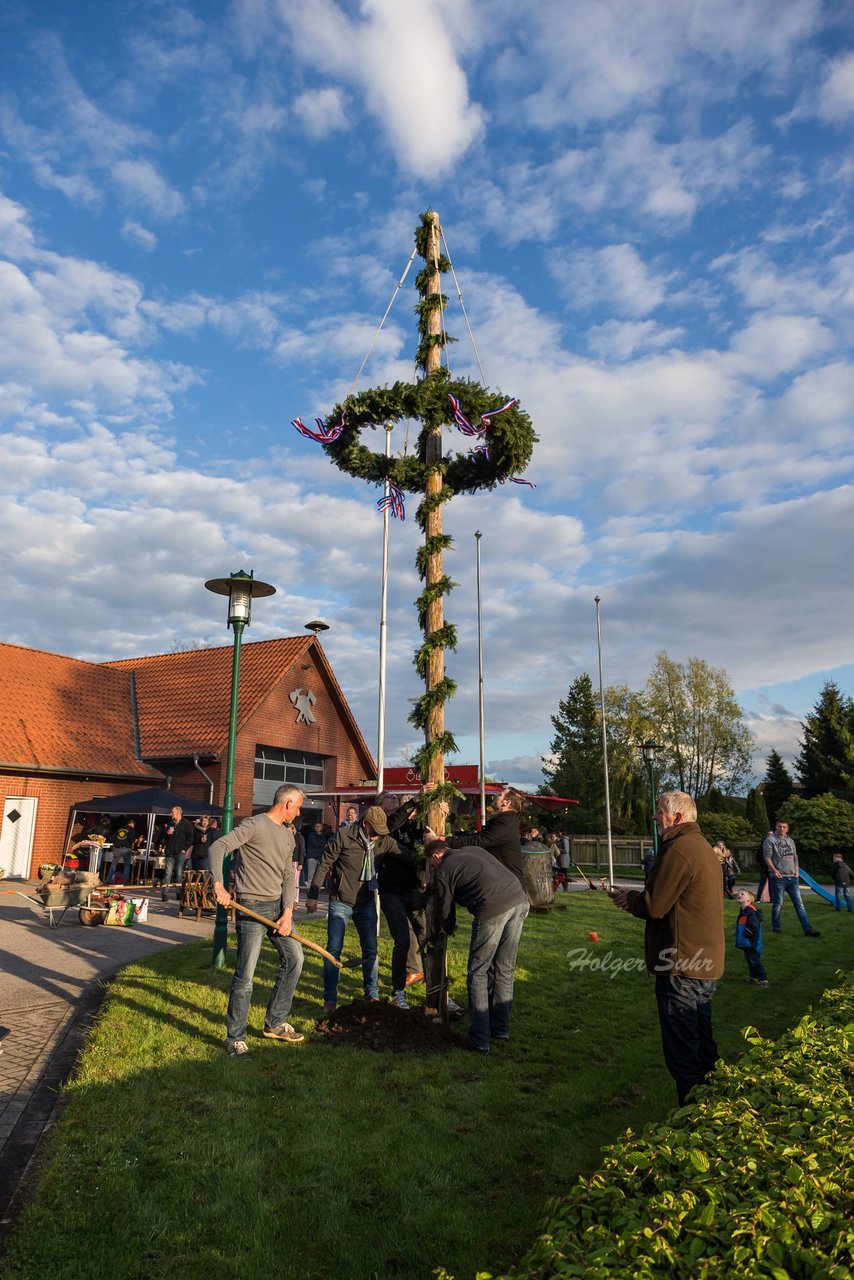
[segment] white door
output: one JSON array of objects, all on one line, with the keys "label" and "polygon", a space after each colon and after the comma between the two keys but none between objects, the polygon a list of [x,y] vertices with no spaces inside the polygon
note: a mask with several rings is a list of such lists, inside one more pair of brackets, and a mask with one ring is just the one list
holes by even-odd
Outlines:
[{"label": "white door", "polygon": [[36,815],[38,801],[36,797],[7,796],[4,801],[2,829],[0,827],[0,866],[5,869],[6,876],[28,878],[31,863]]}]

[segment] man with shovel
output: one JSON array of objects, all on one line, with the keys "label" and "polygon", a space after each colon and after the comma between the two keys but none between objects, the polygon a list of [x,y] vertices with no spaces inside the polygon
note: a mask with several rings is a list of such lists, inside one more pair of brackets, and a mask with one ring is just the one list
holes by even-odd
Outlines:
[{"label": "man with shovel", "polygon": [[246,1040],[254,974],[265,933],[280,956],[280,968],[265,1015],[263,1036],[288,1043],[301,1043],[305,1037],[286,1022],[303,965],[303,948],[290,936],[294,895],[293,851],[295,843],[293,824],[304,800],[304,792],[288,783],[276,789],[273,806],[265,813],[250,817],[211,844],[209,855],[215,898],[224,908],[232,905],[231,894],[223,882],[223,855],[237,851],[234,889],[236,902],[270,921],[269,927],[239,911],[236,923],[237,956],[227,1012],[227,1053],[238,1058],[250,1052]]}]

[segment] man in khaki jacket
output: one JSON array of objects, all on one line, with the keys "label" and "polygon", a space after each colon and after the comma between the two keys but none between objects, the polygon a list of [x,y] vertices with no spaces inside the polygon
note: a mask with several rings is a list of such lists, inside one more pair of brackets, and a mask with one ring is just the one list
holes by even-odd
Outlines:
[{"label": "man in khaki jacket", "polygon": [[660,850],[642,891],[610,890],[613,902],[623,910],[645,920],[645,956],[647,971],[654,976],[664,1058],[668,1070],[675,1080],[680,1106],[693,1087],[705,1081],[713,1069],[718,1055],[713,1033],[711,1001],[724,968],[725,948],[720,863],[696,823],[697,811],[693,799],[684,792],[664,792],[658,800],[655,818],[660,837]]}]

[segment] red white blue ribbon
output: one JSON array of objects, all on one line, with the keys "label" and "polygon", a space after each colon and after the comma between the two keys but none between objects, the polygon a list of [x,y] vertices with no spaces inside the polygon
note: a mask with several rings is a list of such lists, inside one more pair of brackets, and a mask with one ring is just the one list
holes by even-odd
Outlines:
[{"label": "red white blue ribbon", "polygon": [[292,424],[304,437],[324,444],[333,442],[339,438],[346,426],[346,413],[342,413],[341,421],[337,424],[327,428],[320,418],[314,419],[318,427],[317,433],[304,424],[300,418],[292,420]]},{"label": "red white blue ribbon", "polygon": [[389,481],[389,492],[377,501],[378,510],[383,511],[389,509],[393,518],[405,520],[405,506],[403,493],[401,489],[392,482]]},{"label": "red white blue ribbon", "polygon": [[476,436],[482,434],[485,430],[485,426],[480,428],[475,428],[461,409],[460,400],[449,393],[448,397],[453,409],[453,414],[456,424],[462,433],[469,436]]},{"label": "red white blue ribbon", "polygon": [[[528,486],[533,489],[536,487],[534,483],[521,477],[504,477],[499,479],[499,483],[503,484],[508,480],[512,483]],[[481,445],[476,447],[472,452],[476,455],[482,455],[484,459],[488,461],[489,457],[488,445]]]},{"label": "red white blue ribbon", "polygon": [[493,418],[505,412],[519,402],[516,398],[512,398],[505,403],[502,407],[485,413],[481,415],[482,428],[485,429],[491,425]]},{"label": "red white blue ribbon", "polygon": [[499,408],[481,414],[481,424],[478,428],[473,425],[462,410],[459,399],[450,394],[448,398],[452,406],[454,419],[457,426],[463,434],[471,436],[482,436],[491,425],[494,418],[508,410],[518,403],[517,398],[512,398]]}]

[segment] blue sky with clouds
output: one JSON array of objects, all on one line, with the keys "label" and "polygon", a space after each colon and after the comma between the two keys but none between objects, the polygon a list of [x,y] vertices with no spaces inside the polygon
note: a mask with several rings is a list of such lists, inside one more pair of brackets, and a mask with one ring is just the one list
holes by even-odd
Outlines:
[{"label": "blue sky with clouds", "polygon": [[[488,763],[520,783],[536,781],[557,700],[580,671],[597,672],[594,595],[601,595],[606,681],[640,687],[660,648],[681,660],[693,654],[730,671],[763,758],[772,744],[791,759],[802,719],[829,674],[852,693],[852,443],[854,295],[854,9],[830,0],[533,0],[524,10],[503,0],[236,0],[232,3],[7,1],[0,14],[0,510],[6,640],[96,659],[169,649],[175,642],[227,642],[219,606],[200,584],[244,566],[277,585],[278,595],[257,605],[250,638],[298,633],[310,617],[327,619],[326,648],[369,741],[374,741],[381,524],[374,489],[342,475],[289,422],[324,413],[349,390],[410,255],[420,211],[438,209],[488,384],[520,399],[541,438],[527,476],[537,485],[455,499],[445,517],[456,544],[448,568],[460,585],[447,604],[463,641],[448,666],[461,687],[447,714],[466,760],[477,759],[474,530],[482,529]],[[405,713],[418,690],[413,667],[416,527],[411,515],[391,532],[388,761],[414,743]],[[414,377],[413,271],[376,343],[359,388]],[[452,283],[453,374],[478,376]]]}]

